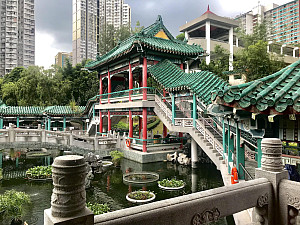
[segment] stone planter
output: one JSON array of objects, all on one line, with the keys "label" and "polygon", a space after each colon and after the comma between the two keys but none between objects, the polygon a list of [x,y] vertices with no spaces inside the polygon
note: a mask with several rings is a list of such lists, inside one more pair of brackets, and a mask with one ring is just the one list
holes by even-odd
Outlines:
[{"label": "stone planter", "polygon": [[[126,199],[131,202],[134,203],[146,203],[154,200],[156,196],[154,193],[147,191],[139,191],[143,193],[147,193],[147,192],[151,194],[152,196],[153,197],[144,200],[140,200],[131,198],[128,196],[132,193],[128,193],[126,196]],[[131,192],[134,193],[136,192]]]},{"label": "stone planter", "polygon": [[185,186],[185,184],[179,187],[166,187],[159,184],[158,183],[158,187],[164,190],[173,191],[179,190],[184,188]]}]

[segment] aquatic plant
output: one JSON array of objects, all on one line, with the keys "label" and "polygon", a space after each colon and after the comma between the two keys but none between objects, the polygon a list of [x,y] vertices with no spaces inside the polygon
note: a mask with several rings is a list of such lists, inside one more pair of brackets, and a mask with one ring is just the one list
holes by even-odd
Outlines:
[{"label": "aquatic plant", "polygon": [[26,174],[28,178],[33,179],[44,179],[51,178],[52,176],[52,166],[38,166],[31,168],[26,171]]},{"label": "aquatic plant", "polygon": [[105,204],[93,203],[88,202],[87,205],[88,208],[96,215],[98,215],[109,212],[110,210],[110,209],[106,203]]},{"label": "aquatic plant", "polygon": [[31,202],[29,195],[23,192],[19,192],[15,190],[10,190],[3,193],[5,194],[0,195],[0,213],[2,216],[1,218],[5,220],[5,219],[9,219],[13,221],[12,223],[20,223],[20,222],[25,214],[26,208]]},{"label": "aquatic plant", "polygon": [[185,184],[182,180],[178,180],[174,178],[170,180],[168,179],[163,179],[162,181],[158,181],[158,184],[164,187],[169,187],[173,188],[180,187],[184,186]]},{"label": "aquatic plant", "polygon": [[150,191],[146,191],[138,190],[140,191],[135,191],[128,194],[128,197],[135,200],[145,200],[153,198],[156,195],[152,192]]}]

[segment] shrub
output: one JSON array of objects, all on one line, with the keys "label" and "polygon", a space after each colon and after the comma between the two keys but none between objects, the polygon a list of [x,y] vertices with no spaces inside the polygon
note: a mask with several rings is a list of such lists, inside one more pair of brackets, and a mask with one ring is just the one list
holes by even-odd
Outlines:
[{"label": "shrub", "polygon": [[25,206],[26,206],[31,203],[29,195],[23,192],[18,192],[15,190],[8,190],[10,191],[6,191],[3,195],[0,195],[0,212],[3,212],[3,216],[4,218],[8,218],[12,220],[19,220],[24,216],[25,212]]},{"label": "shrub", "polygon": [[112,158],[112,162],[116,165],[120,165],[121,160],[124,156],[125,155],[121,152],[116,150],[115,151],[111,151],[110,154]]}]

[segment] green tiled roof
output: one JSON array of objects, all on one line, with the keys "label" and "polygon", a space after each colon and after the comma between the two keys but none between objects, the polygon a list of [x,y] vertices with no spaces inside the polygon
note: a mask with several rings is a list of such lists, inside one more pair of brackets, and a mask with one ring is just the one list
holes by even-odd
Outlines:
[{"label": "green tiled roof", "polygon": [[281,113],[290,107],[296,111],[296,112],[300,112],[300,60],[273,74],[257,80],[243,84],[235,86],[228,87],[224,89],[220,89],[213,93],[212,98],[214,101],[218,95],[225,103],[237,103],[242,108],[254,107],[261,112],[272,108]]},{"label": "green tiled roof", "polygon": [[[191,56],[195,56],[202,55],[205,51],[198,45],[190,45],[183,41],[178,40],[173,37],[163,24],[161,17],[159,16],[155,23],[144,29],[140,32],[119,43],[118,45],[106,54],[100,57],[97,57],[97,60],[89,63],[85,66],[88,69],[95,69],[96,67],[106,63],[128,53],[134,49],[141,46],[143,50],[147,49],[168,53],[179,55]],[[162,29],[168,37],[169,40],[157,37],[153,37]]]},{"label": "green tiled roof", "polygon": [[44,114],[49,115],[78,115],[82,114],[85,108],[85,106],[78,106],[78,110],[72,111],[74,110],[71,110],[70,106],[51,106],[47,107],[31,106],[9,106],[1,107],[0,105],[0,115],[7,116],[43,116]]},{"label": "green tiled roof", "polygon": [[44,109],[44,107],[28,106],[23,106],[25,107],[19,106],[7,106],[5,107],[0,107],[0,114],[3,115],[17,115],[15,116],[21,115],[28,116],[30,115],[35,116],[39,116],[43,114],[42,112]]},{"label": "green tiled roof", "polygon": [[46,108],[45,108],[43,112],[49,115],[75,115],[82,114],[85,108],[85,106],[79,106],[72,110],[70,106],[50,106]]},{"label": "green tiled roof", "polygon": [[182,71],[179,67],[172,63],[168,60],[164,60],[153,66],[149,67],[149,73],[153,76],[155,80],[168,90],[177,90],[188,89],[195,93],[202,102],[206,104],[211,104],[211,91],[217,88],[225,88],[228,84],[223,80],[214,74],[207,71],[203,71],[195,73],[186,73]]}]

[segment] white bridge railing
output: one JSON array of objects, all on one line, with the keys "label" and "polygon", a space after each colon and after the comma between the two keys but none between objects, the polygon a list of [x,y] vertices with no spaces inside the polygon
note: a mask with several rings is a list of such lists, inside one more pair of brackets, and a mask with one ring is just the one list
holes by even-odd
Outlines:
[{"label": "white bridge railing", "polygon": [[[223,144],[219,142],[211,132],[205,127],[211,127],[211,129],[215,130],[215,128],[210,124],[212,123],[207,122],[207,119],[202,117],[198,115],[200,118],[196,120],[196,125],[195,129],[199,131],[202,135],[206,141],[208,141],[213,147],[220,155],[223,155]],[[164,113],[166,114],[167,118],[168,118],[172,121],[173,117],[172,116],[172,111],[170,110],[171,106],[169,102],[164,102],[162,98],[161,98],[157,95],[155,95],[155,100],[157,104]],[[174,124],[175,126],[186,127],[193,127],[193,118],[174,118]],[[217,135],[220,135],[217,131],[216,132]],[[169,104],[169,107],[166,105]]]}]

